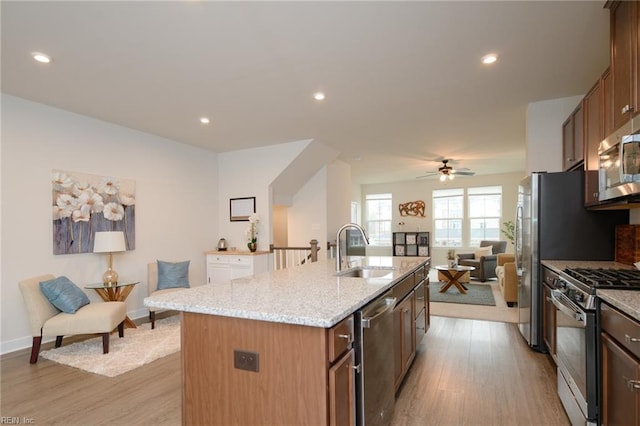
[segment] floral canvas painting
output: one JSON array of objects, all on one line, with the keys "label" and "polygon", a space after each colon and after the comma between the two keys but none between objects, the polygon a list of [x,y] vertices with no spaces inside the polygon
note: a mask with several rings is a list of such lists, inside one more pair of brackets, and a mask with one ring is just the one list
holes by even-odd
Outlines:
[{"label": "floral canvas painting", "polygon": [[52,171],[53,254],[89,253],[93,251],[94,234],[98,231],[124,231],[127,250],[135,250],[135,181],[126,179],[56,170]]}]

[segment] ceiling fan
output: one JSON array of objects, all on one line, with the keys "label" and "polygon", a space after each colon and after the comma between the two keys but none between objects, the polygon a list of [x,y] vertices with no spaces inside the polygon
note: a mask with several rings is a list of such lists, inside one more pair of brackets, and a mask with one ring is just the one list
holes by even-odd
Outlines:
[{"label": "ceiling fan", "polygon": [[422,176],[418,176],[417,179],[424,178],[434,176],[439,174],[440,181],[450,180],[454,179],[455,175],[468,176],[472,176],[476,173],[467,168],[463,168],[455,169],[448,165],[449,159],[443,159],[442,162],[443,164],[439,167],[437,171],[430,172]]}]

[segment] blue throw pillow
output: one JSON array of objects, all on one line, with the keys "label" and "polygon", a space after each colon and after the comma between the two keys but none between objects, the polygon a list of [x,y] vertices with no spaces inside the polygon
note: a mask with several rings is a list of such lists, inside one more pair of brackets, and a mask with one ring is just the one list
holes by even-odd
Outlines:
[{"label": "blue throw pillow", "polygon": [[61,276],[54,279],[44,281],[39,283],[41,291],[54,306],[63,312],[73,314],[80,308],[90,303],[88,296],[84,292],[65,276]]},{"label": "blue throw pillow", "polygon": [[173,288],[189,288],[188,273],[190,261],[178,262],[168,262],[157,260],[158,274],[158,284],[157,286],[158,290]]}]

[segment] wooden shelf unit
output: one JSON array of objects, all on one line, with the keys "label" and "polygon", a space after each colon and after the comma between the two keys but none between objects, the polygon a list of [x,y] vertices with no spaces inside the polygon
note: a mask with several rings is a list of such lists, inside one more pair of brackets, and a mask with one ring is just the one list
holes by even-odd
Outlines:
[{"label": "wooden shelf unit", "polygon": [[393,232],[393,256],[419,256],[430,257],[430,237],[429,232]]}]

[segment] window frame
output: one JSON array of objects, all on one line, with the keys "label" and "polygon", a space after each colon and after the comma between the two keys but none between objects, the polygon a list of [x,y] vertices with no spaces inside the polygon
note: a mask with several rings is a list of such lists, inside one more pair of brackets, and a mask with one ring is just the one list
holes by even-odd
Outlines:
[{"label": "window frame", "polygon": [[[391,247],[393,234],[392,230],[393,212],[393,193],[373,193],[371,194],[366,194],[365,199],[365,214],[364,221],[369,239],[369,245],[376,247]],[[387,219],[370,219],[370,201],[388,201],[389,212],[388,210],[389,218]],[[382,224],[386,224],[386,228],[388,229],[388,243],[386,238],[379,238],[380,232],[377,231],[373,233],[371,223]],[[377,225],[376,228],[381,229]]]}]

